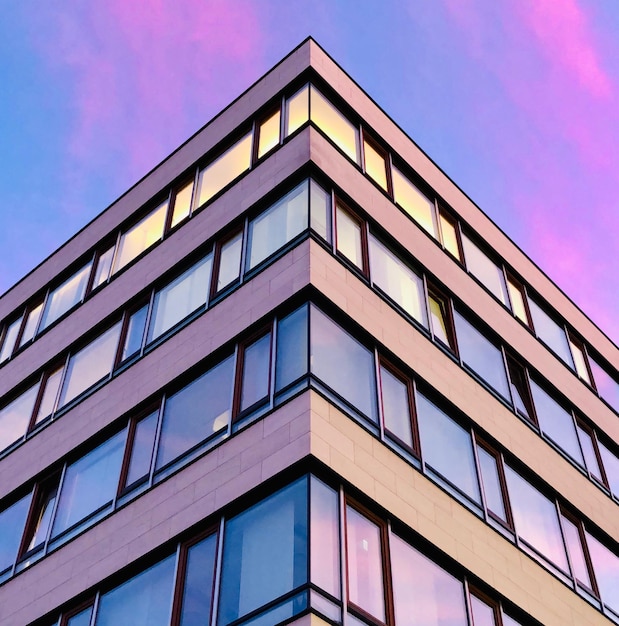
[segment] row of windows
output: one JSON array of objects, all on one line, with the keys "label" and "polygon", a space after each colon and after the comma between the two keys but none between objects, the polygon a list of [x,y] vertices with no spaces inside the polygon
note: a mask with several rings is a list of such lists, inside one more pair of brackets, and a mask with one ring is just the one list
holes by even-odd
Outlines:
[{"label": "row of windows", "polygon": [[342,624],[346,612],[346,623],[355,626],[382,624],[392,626],[467,626],[472,623],[490,626],[516,626],[533,623],[530,618],[520,621],[505,613],[502,603],[473,587],[467,577],[453,575],[413,545],[406,535],[395,532],[387,521],[374,515],[314,476],[305,476],[235,516],[221,518],[219,524],[188,540],[179,543],[175,551],[121,584],[102,589],[76,607],[62,613],[55,623],[61,626],[105,626],[126,623],[129,618],[133,626],[230,626],[235,625],[272,626],[310,611],[328,619],[330,623]]},{"label": "row of windows", "polygon": [[592,603],[619,620],[619,557],[589,531],[574,514],[523,477],[512,463],[506,462],[502,451],[490,445],[441,402],[437,402],[432,391],[420,391],[415,378],[360,342],[314,306],[305,305],[249,337],[203,374],[178,390],[170,389],[156,406],[131,418],[124,429],[85,455],[63,467],[37,483],[30,493],[0,512],[0,569],[6,578],[28,566],[116,508],[193,459],[246,424],[311,384],[446,490]]},{"label": "row of windows", "polygon": [[165,286],[152,292],[150,296],[125,312],[121,320],[83,347],[68,354],[65,359],[48,368],[36,382],[0,409],[0,451],[22,440],[31,432],[55,417],[79,396],[130,363],[182,321],[205,310],[273,256],[281,248],[309,231],[310,227],[320,236],[326,237],[330,198],[313,180],[305,180],[265,210],[216,242],[213,250]]}]

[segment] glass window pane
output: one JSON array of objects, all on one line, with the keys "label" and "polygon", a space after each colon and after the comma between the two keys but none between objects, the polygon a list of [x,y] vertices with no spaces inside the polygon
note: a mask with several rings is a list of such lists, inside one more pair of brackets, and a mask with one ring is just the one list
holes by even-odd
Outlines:
[{"label": "glass window pane", "polygon": [[148,336],[149,342],[157,338],[177,324],[197,309],[205,305],[207,301],[211,275],[212,261],[212,256],[208,255],[186,271],[168,285],[155,294]]},{"label": "glass window pane", "polygon": [[270,368],[271,334],[268,333],[244,349],[243,360],[243,366],[240,409],[242,411],[251,407],[268,396],[269,392]]},{"label": "glass window pane", "polygon": [[471,608],[475,626],[496,626],[495,612],[493,607],[489,605],[476,596],[472,595],[470,596],[471,602]]},{"label": "glass window pane", "polygon": [[543,495],[507,465],[505,471],[514,520],[515,529],[520,538],[526,542],[539,553],[564,572],[568,572],[567,560],[564,547],[555,504]]},{"label": "glass window pane", "polygon": [[24,345],[28,342],[33,338],[35,334],[43,306],[43,303],[40,303],[39,305],[32,309],[28,315],[25,327],[20,340],[20,347]]},{"label": "glass window pane", "polygon": [[419,428],[421,452],[425,463],[446,480],[477,503],[481,502],[471,436],[470,432],[455,422],[422,395],[417,393],[417,415]]},{"label": "glass window pane", "polygon": [[310,478],[311,490],[311,582],[336,598],[340,598],[340,561],[339,514],[338,493],[313,476]]},{"label": "glass window pane", "polygon": [[93,290],[108,280],[112,264],[114,254],[115,246],[113,246],[99,256],[97,263],[94,277],[92,287]]},{"label": "glass window pane", "polygon": [[365,168],[366,173],[386,191],[387,191],[387,174],[386,163],[384,155],[379,153],[371,144],[364,140],[364,146]]},{"label": "glass window pane", "polygon": [[280,118],[280,112],[279,109],[259,125],[259,131],[258,159],[263,156],[279,144]]},{"label": "glass window pane", "polygon": [[561,517],[563,530],[572,568],[572,574],[580,583],[585,585],[587,588],[592,589],[589,573],[587,566],[580,535],[577,526],[570,520],[564,516]]},{"label": "glass window pane", "polygon": [[0,451],[21,438],[25,435],[32,413],[38,390],[38,384],[26,391],[0,410]]},{"label": "glass window pane", "polygon": [[218,625],[223,626],[276,599],[307,582],[308,559],[307,480],[301,479],[227,522],[225,528],[218,617]]},{"label": "glass window pane", "polygon": [[454,347],[451,328],[449,324],[448,309],[447,311],[448,304],[444,299],[436,297],[430,294],[429,299],[430,316],[432,325],[432,330],[434,338],[439,340],[442,344],[453,350]]},{"label": "glass window pane", "polygon": [[308,306],[304,305],[278,322],[277,331],[277,346],[275,380],[276,392],[308,373]]},{"label": "glass window pane", "polygon": [[586,538],[589,549],[594,571],[603,603],[619,615],[619,595],[617,591],[619,588],[619,557],[587,532]]},{"label": "glass window pane", "polygon": [[32,496],[28,495],[7,508],[0,512],[0,573],[11,567],[16,558],[25,524],[31,497]]},{"label": "glass window pane", "polygon": [[336,232],[337,250],[341,253],[359,268],[363,270],[362,235],[362,224],[339,205],[336,208]]},{"label": "glass window pane", "polygon": [[240,232],[221,245],[219,270],[217,284],[217,292],[239,279],[240,275],[240,270],[242,250],[242,241],[243,233]]},{"label": "glass window pane", "polygon": [[383,583],[383,573],[381,539],[381,532],[378,526],[349,506],[346,506],[346,547],[348,575],[348,595],[351,602],[382,622],[386,622]]},{"label": "glass window pane", "polygon": [[331,195],[328,193],[313,180],[310,180],[310,227],[326,241],[331,241]]},{"label": "glass window pane", "polygon": [[57,497],[59,474],[40,485],[33,518],[29,526],[28,532],[25,537],[25,552],[29,552],[36,549],[41,546],[46,539],[50,525],[51,525],[53,508]]},{"label": "glass window pane", "polygon": [[538,385],[535,381],[531,381],[531,390],[541,431],[553,441],[579,464],[584,465],[584,463],[577,436],[574,421],[571,413],[567,411]]},{"label": "glass window pane", "polygon": [[408,314],[427,328],[427,318],[423,283],[422,279],[399,258],[374,237],[370,236],[369,242],[370,254],[370,272],[373,283],[377,286]]},{"label": "glass window pane", "polygon": [[531,421],[534,421],[534,411],[525,369],[511,358],[507,357],[509,379],[514,406],[519,413]]},{"label": "glass window pane", "polygon": [[522,288],[510,279],[508,279],[507,284],[511,305],[511,309],[515,316],[528,326],[529,324]]},{"label": "glass window pane", "polygon": [[86,455],[67,467],[61,489],[58,506],[54,522],[52,536],[56,536],[112,501],[116,494],[122,461],[125,438],[125,432],[121,431]]},{"label": "glass window pane", "polygon": [[131,454],[125,485],[129,486],[145,478],[149,475],[156,433],[158,413],[157,411],[139,421],[136,425]]},{"label": "glass window pane", "polygon": [[384,426],[387,431],[401,442],[412,449],[414,448],[410,408],[408,387],[407,383],[394,375],[388,369],[381,365],[380,370],[383,414]]},{"label": "glass window pane", "polygon": [[505,504],[502,491],[498,465],[498,459],[483,448],[478,446],[477,451],[487,509],[500,519],[507,523],[507,517]]},{"label": "glass window pane", "polygon": [[587,368],[585,355],[583,349],[569,338],[569,343],[577,375],[583,380],[589,384],[591,384],[591,382]]},{"label": "glass window pane", "polygon": [[36,419],[36,425],[54,412],[58,396],[59,388],[62,379],[63,367],[60,367],[49,375],[44,383],[45,386],[39,407]]},{"label": "glass window pane", "polygon": [[508,300],[504,277],[501,267],[496,264],[485,255],[466,235],[462,235],[462,241],[467,269],[494,295],[504,304],[508,306]]},{"label": "glass window pane", "polygon": [[127,329],[121,356],[121,362],[139,353],[141,349],[143,341],[146,321],[148,312],[148,305],[145,305],[130,315],[127,325]]},{"label": "glass window pane", "polygon": [[109,592],[102,595],[96,617],[96,626],[117,626],[127,623],[128,617],[132,626],[167,626],[170,620],[171,604],[173,592],[174,578],[175,555],[172,555]]},{"label": "glass window pane", "polygon": [[505,399],[509,399],[509,389],[501,350],[493,344],[467,320],[456,311],[455,316],[456,333],[461,357],[464,364],[468,366]]},{"label": "glass window pane", "polygon": [[209,200],[222,189],[244,172],[250,168],[251,158],[252,132],[250,132],[238,141],[224,153],[200,171],[198,183],[198,200],[195,207],[199,207]]},{"label": "glass window pane", "polygon": [[619,413],[619,383],[600,365],[594,359],[590,358],[589,362],[592,370],[595,383],[599,395],[612,407]]},{"label": "glass window pane", "polygon": [[210,623],[211,606],[213,591],[217,542],[217,535],[213,534],[190,547],[187,552],[187,561],[182,600],[182,605],[180,619],[180,626],[205,626]]},{"label": "glass window pane", "polygon": [[433,202],[429,199],[400,172],[397,168],[392,167],[394,201],[404,209],[420,226],[435,238],[438,239],[434,218],[435,212],[435,207]]},{"label": "glass window pane", "polygon": [[45,328],[58,319],[83,299],[91,269],[91,263],[88,264],[49,294],[42,317],[41,330]]},{"label": "glass window pane", "polygon": [[312,306],[311,313],[311,355],[310,360],[312,374],[321,380],[359,411],[377,423],[374,361],[373,353],[359,343],[317,309]]},{"label": "glass window pane", "polygon": [[458,239],[456,223],[447,217],[441,212],[439,212],[440,223],[442,235],[443,244],[446,250],[447,251],[458,260],[462,261],[458,244]]},{"label": "glass window pane", "polygon": [[405,624],[409,626],[467,626],[467,621],[463,586],[462,583],[395,535],[391,534],[390,537],[395,617],[396,624]]},{"label": "glass window pane", "polygon": [[564,328],[551,319],[549,315],[539,307],[534,300],[529,299],[529,306],[536,334],[540,340],[544,343],[560,358],[572,369],[573,365],[566,334]]},{"label": "glass window pane", "polygon": [[308,181],[304,181],[272,206],[249,223],[247,265],[248,269],[255,267],[302,232],[308,228]]},{"label": "glass window pane", "polygon": [[286,136],[292,134],[295,130],[309,120],[309,88],[306,84],[302,89],[287,100],[286,105],[287,122],[286,129]]},{"label": "glass window pane", "polygon": [[67,621],[67,626],[89,626],[92,613],[92,606],[87,607],[87,608],[73,616]]},{"label": "glass window pane", "polygon": [[231,413],[232,389],[234,370],[234,357],[230,356],[194,381],[166,400],[161,431],[156,467],[160,468],[214,434],[227,427]]},{"label": "glass window pane", "polygon": [[0,362],[2,362],[9,358],[13,352],[18,333],[22,322],[21,316],[20,318],[8,326],[5,335],[0,353]]},{"label": "glass window pane", "polygon": [[110,374],[113,366],[120,333],[120,324],[117,324],[104,333],[84,348],[71,357],[69,361],[60,399],[59,406],[63,406],[93,385]]},{"label": "glass window pane", "polygon": [[174,201],[174,205],[172,218],[170,228],[174,228],[179,223],[189,216],[191,209],[191,203],[193,191],[193,180],[192,180],[180,188],[176,193]]},{"label": "glass window pane", "polygon": [[588,432],[578,425],[577,426],[577,431],[578,437],[585,461],[586,467],[590,474],[602,483],[602,475],[595,448],[596,448],[595,436],[592,432]]},{"label": "glass window pane", "polygon": [[121,236],[114,266],[115,273],[143,252],[162,238],[164,229],[168,206],[167,200]]},{"label": "glass window pane", "polygon": [[356,163],[360,162],[359,161],[357,150],[357,128],[352,124],[312,85],[311,92],[311,119],[348,157]]}]

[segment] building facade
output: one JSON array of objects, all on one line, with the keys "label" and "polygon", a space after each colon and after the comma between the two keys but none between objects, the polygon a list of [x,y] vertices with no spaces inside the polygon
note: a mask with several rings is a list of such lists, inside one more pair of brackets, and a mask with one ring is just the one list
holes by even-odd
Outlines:
[{"label": "building facade", "polygon": [[379,108],[310,38],[0,299],[0,624],[16,626],[322,625],[509,626],[619,623],[619,353],[616,347]]}]

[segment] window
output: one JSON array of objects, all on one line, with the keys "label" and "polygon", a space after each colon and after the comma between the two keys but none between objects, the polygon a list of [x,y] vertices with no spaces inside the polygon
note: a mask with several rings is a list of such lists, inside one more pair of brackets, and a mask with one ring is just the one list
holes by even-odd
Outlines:
[{"label": "window", "polygon": [[568,340],[576,372],[579,377],[588,384],[591,385],[591,380],[587,363],[588,360],[586,356],[584,345],[573,337],[569,336]]},{"label": "window", "polygon": [[268,332],[251,343],[239,349],[241,369],[239,406],[237,410],[241,413],[254,408],[268,400],[269,394],[270,372],[271,338],[272,333]]},{"label": "window", "polygon": [[475,626],[498,626],[501,624],[500,619],[499,609],[497,605],[488,601],[487,601],[475,593],[471,593],[470,596],[471,611]]},{"label": "window", "polygon": [[311,307],[311,354],[310,358],[312,374],[326,384],[337,394],[373,422],[377,424],[374,363],[373,354],[316,308]]},{"label": "window", "polygon": [[241,265],[243,232],[239,231],[224,241],[219,243],[216,250],[215,263],[217,270],[217,280],[215,289],[215,293],[218,293],[226,287],[231,286],[240,279]]},{"label": "window", "polygon": [[2,343],[2,347],[0,351],[0,362],[7,360],[13,353],[20,328],[21,328],[22,318],[20,318],[8,325],[6,327]]},{"label": "window", "polygon": [[395,623],[410,626],[468,626],[463,584],[458,580],[405,542],[396,535],[390,534],[391,560],[393,576],[393,594],[395,614]]},{"label": "window", "polygon": [[198,185],[198,200],[196,204],[196,208],[201,206],[249,168],[251,163],[252,132],[243,137],[221,155],[205,167],[199,172]]},{"label": "window", "polygon": [[469,272],[474,276],[501,302],[507,306],[509,302],[502,268],[496,264],[475,244],[466,235],[462,234],[462,241],[466,265]]},{"label": "window", "polygon": [[248,237],[248,247],[246,263],[247,269],[254,268],[298,235],[308,228],[308,181],[304,181],[271,207],[249,222]]},{"label": "window", "polygon": [[432,290],[428,292],[431,327],[433,338],[445,347],[450,349],[450,351],[455,352],[456,348],[452,315],[448,299]]},{"label": "window", "polygon": [[512,311],[516,318],[518,319],[526,325],[530,327],[531,325],[528,312],[528,307],[526,301],[525,291],[523,285],[517,281],[512,276],[508,275],[507,286]]},{"label": "window", "polygon": [[153,457],[159,411],[156,411],[130,425],[130,434],[127,439],[127,451],[129,458],[126,464],[125,476],[121,480],[121,484],[125,491],[141,483],[149,477]]},{"label": "window", "polygon": [[570,564],[572,576],[579,586],[584,588],[590,591],[594,590],[593,578],[589,567],[590,559],[586,546],[586,542],[584,532],[580,523],[574,518],[563,512],[561,514],[561,522]]},{"label": "window", "polygon": [[604,605],[614,613],[614,615],[619,617],[619,595],[616,593],[619,588],[619,557],[589,533],[585,533],[593,567],[597,581],[600,597]]},{"label": "window", "polygon": [[535,423],[536,419],[527,375],[525,368],[508,355],[507,360],[510,386],[512,393],[512,401],[517,413],[531,422]]},{"label": "window", "polygon": [[34,407],[38,391],[38,384],[24,392],[6,406],[0,410],[0,451],[4,449],[25,435]]},{"label": "window", "polygon": [[489,340],[456,310],[455,317],[456,332],[461,361],[504,398],[509,400],[510,394],[501,349],[492,344]]},{"label": "window", "polygon": [[291,134],[309,120],[309,86],[307,85],[287,100],[286,105],[286,136]]},{"label": "window", "polygon": [[96,262],[96,268],[91,289],[92,290],[97,288],[108,280],[110,273],[114,256],[115,246],[114,245],[101,254]]},{"label": "window", "polygon": [[49,294],[47,298],[41,321],[41,330],[47,327],[62,316],[81,301],[85,294],[92,264],[88,263],[76,273]]},{"label": "window", "polygon": [[41,385],[42,392],[40,401],[35,419],[35,425],[40,423],[53,414],[56,408],[64,368],[64,364],[55,368],[51,368],[43,377]]},{"label": "window", "polygon": [[607,482],[604,477],[604,473],[596,436],[594,431],[590,428],[581,423],[577,422],[577,435],[584,458],[586,467],[591,477],[599,483],[605,485]]},{"label": "window", "polygon": [[347,210],[338,202],[336,205],[336,250],[362,271],[365,271],[366,264],[364,259],[365,239],[366,235],[364,223]]},{"label": "window", "polygon": [[30,309],[27,314],[24,329],[21,335],[19,343],[19,347],[23,346],[34,338],[36,332],[43,307],[43,302],[40,302],[39,304]]},{"label": "window", "polygon": [[399,258],[372,235],[369,236],[370,274],[373,283],[409,315],[418,322],[427,328],[428,324],[425,301],[423,281],[421,277],[404,263]]},{"label": "window", "polygon": [[234,371],[234,357],[230,356],[165,401],[156,466],[159,469],[228,426],[230,420]]},{"label": "window", "polygon": [[0,576],[6,572],[13,565],[19,549],[19,545],[27,514],[30,501],[30,495],[22,498],[7,508],[0,512]]},{"label": "window", "polygon": [[477,454],[483,491],[484,493],[486,510],[491,518],[498,521],[504,525],[512,528],[513,524],[508,499],[502,462],[500,457],[497,452],[485,445],[481,445],[478,441],[477,446]]},{"label": "window", "polygon": [[327,192],[313,180],[310,180],[310,225],[313,231],[319,235],[326,241],[331,241],[331,194]]},{"label": "window", "polygon": [[280,391],[307,375],[309,367],[308,348],[308,306],[304,305],[280,320],[277,327],[277,349],[275,369],[275,391]]},{"label": "window", "polygon": [[364,158],[365,172],[385,191],[389,191],[388,178],[388,157],[386,151],[380,148],[366,137],[364,137],[363,146],[364,144]]},{"label": "window", "polygon": [[610,489],[617,499],[619,497],[619,457],[612,452],[608,447],[601,443],[599,443],[599,448],[605,471]]},{"label": "window", "polygon": [[120,332],[120,324],[116,324],[70,358],[68,363],[67,369],[59,402],[59,406],[63,406],[75,398],[87,389],[109,375],[113,368]]},{"label": "window", "polygon": [[435,220],[435,208],[434,203],[429,199],[406,177],[395,167],[392,167],[393,185],[394,201],[402,208],[425,230],[437,240],[438,236]]},{"label": "window", "polygon": [[452,218],[448,216],[441,210],[439,210],[439,220],[443,246],[447,252],[459,261],[462,262],[462,256],[459,243],[459,234],[457,222]]},{"label": "window", "polygon": [[194,184],[193,179],[179,187],[174,195],[170,228],[173,228],[190,216]]},{"label": "window", "polygon": [[119,362],[122,363],[139,354],[142,348],[144,337],[149,305],[145,304],[131,312],[127,312],[125,320],[125,327],[122,334],[122,348],[119,357]]},{"label": "window", "polygon": [[259,159],[268,153],[279,144],[280,126],[280,111],[279,108],[259,123],[257,129],[258,141],[257,158]]},{"label": "window", "polygon": [[79,610],[69,615],[61,622],[61,626],[90,626],[92,611],[93,607],[92,604],[87,607]]},{"label": "window", "polygon": [[380,384],[383,421],[385,430],[389,437],[412,451],[419,450],[413,425],[412,409],[413,405],[413,393],[411,381],[386,364],[381,362],[380,369]]},{"label": "window", "polygon": [[153,304],[148,336],[149,342],[159,337],[193,312],[206,304],[208,299],[209,286],[211,278],[212,256],[209,255],[199,261],[162,289],[156,292]]},{"label": "window", "polygon": [[558,324],[533,300],[529,298],[529,306],[536,334],[541,341],[545,344],[562,360],[571,368],[574,368],[565,330],[562,326]]}]

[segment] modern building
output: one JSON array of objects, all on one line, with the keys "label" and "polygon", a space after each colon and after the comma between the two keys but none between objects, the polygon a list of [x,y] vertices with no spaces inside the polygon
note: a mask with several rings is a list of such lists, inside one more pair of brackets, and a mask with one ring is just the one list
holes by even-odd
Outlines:
[{"label": "modern building", "polygon": [[4,626],[228,626],[321,625],[474,626],[619,624],[619,350],[447,176],[446,176],[315,42],[308,39],[169,157],[0,298],[0,623]]}]

